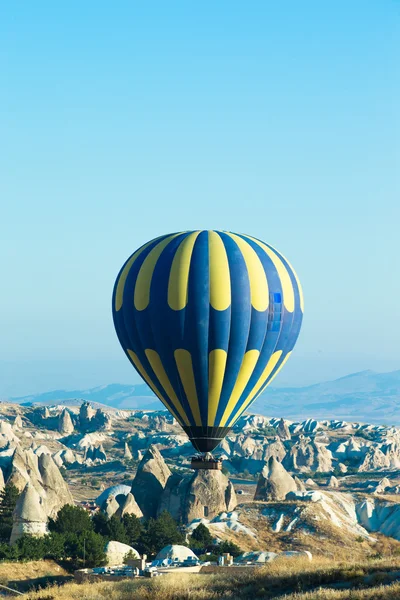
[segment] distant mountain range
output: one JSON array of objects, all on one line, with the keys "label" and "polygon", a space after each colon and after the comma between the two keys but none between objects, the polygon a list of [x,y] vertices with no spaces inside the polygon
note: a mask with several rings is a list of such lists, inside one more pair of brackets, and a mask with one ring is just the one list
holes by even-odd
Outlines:
[{"label": "distant mountain range", "polygon": [[[251,407],[250,412],[269,416],[284,417],[293,420],[303,420],[310,417],[318,419],[335,419],[375,423],[400,425],[400,370],[387,373],[378,373],[367,370],[331,381],[298,388],[268,388]],[[130,385],[113,384],[85,390],[77,390],[71,391],[59,390],[11,399],[9,401],[26,405],[75,404],[83,400],[119,409],[158,409],[162,407],[161,403],[151,392],[146,384]]]}]

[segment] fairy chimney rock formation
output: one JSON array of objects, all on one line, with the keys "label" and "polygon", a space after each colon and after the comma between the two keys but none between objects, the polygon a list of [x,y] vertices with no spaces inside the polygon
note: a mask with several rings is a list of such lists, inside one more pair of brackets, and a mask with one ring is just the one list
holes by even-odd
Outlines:
[{"label": "fairy chimney rock formation", "polygon": [[42,454],[39,458],[39,469],[43,488],[45,492],[44,499],[44,506],[48,516],[54,518],[59,510],[65,505],[68,504],[73,505],[74,501],[70,491],[51,455],[47,454]]},{"label": "fairy chimney rock formation", "polygon": [[281,463],[280,463],[272,456],[262,471],[259,478],[254,499],[259,500],[269,501],[284,500],[287,493],[298,490],[295,480],[286,470]]},{"label": "fairy chimney rock formation", "polygon": [[20,537],[26,534],[37,537],[41,537],[47,534],[47,519],[46,514],[43,508],[41,499],[38,493],[32,484],[28,483],[25,487],[17,502],[13,515],[13,524],[10,541],[10,544],[14,544]]},{"label": "fairy chimney rock formation", "polygon": [[164,460],[160,452],[156,447],[151,445],[147,450],[139,465],[137,472],[132,484],[132,493],[145,518],[155,517],[162,493],[168,480],[171,475],[171,472]]},{"label": "fairy chimney rock formation", "polygon": [[68,410],[64,408],[59,417],[58,424],[58,430],[61,434],[65,435],[69,435],[74,431],[74,427],[70,414]]},{"label": "fairy chimney rock formation", "polygon": [[122,518],[126,514],[130,515],[134,515],[139,518],[143,517],[143,514],[134,497],[130,492],[126,496],[124,501],[121,505],[118,513]]},{"label": "fairy chimney rock formation", "polygon": [[283,440],[290,440],[291,436],[288,425],[287,424],[283,418],[281,418],[278,424],[276,429],[277,429],[278,436]]},{"label": "fairy chimney rock formation", "polygon": [[124,448],[124,459],[129,460],[133,459],[132,458],[132,454],[130,450],[129,446],[125,441]]},{"label": "fairy chimney rock formation", "polygon": [[193,475],[183,476],[177,473],[172,474],[168,481],[161,498],[158,510],[159,515],[165,509],[177,520],[188,524],[195,519],[211,519],[222,512],[231,512],[237,505],[236,495],[232,483],[220,470],[197,470]]}]

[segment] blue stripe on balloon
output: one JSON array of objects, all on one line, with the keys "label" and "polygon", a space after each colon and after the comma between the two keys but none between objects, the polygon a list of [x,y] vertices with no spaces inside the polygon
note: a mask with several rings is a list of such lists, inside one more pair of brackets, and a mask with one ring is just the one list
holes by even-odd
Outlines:
[{"label": "blue stripe on balloon", "polygon": [[[143,339],[137,326],[136,317],[138,312],[134,307],[134,292],[137,276],[141,266],[149,253],[154,247],[158,243],[168,236],[167,235],[157,239],[153,243],[148,246],[132,265],[125,283],[122,308],[118,311],[115,311],[115,305],[114,301],[116,288],[119,277],[117,279],[114,291],[113,306],[113,313],[114,321],[120,342],[127,356],[135,370],[140,374],[130,359],[127,349],[132,350],[138,357],[143,367],[156,388],[165,399],[173,411],[174,409],[173,405],[164,391],[152,369],[144,352],[144,349],[152,346],[143,345]],[[144,334],[148,341],[148,335]]]},{"label": "blue stripe on balloon", "polygon": [[168,284],[173,260],[181,242],[189,235],[185,233],[171,241],[161,254],[155,266],[151,285],[149,306],[145,311],[148,324],[152,331],[154,349],[159,354],[161,361],[176,395],[182,404],[185,414],[193,426],[195,422],[188,401],[181,382],[174,355],[175,349],[183,347],[184,330],[182,326],[186,310],[174,311],[168,306]]},{"label": "blue stripe on balloon", "polygon": [[224,243],[229,263],[231,286],[231,322],[227,361],[224,380],[214,426],[219,426],[219,425],[235,384],[243,359],[246,350],[250,328],[251,312],[251,302],[249,278],[245,261],[239,248],[232,238],[223,233],[219,233]]},{"label": "blue stripe on balloon", "polygon": [[209,260],[208,231],[202,231],[197,238],[192,253],[188,284],[188,301],[186,309],[184,329],[184,348],[190,351],[202,424],[207,425],[208,399],[208,354],[209,332],[209,315],[210,311],[209,298]]}]

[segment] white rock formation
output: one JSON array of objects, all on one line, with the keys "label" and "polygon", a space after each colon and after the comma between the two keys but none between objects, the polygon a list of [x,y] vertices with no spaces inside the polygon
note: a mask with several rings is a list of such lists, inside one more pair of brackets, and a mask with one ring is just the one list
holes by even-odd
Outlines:
[{"label": "white rock formation", "polygon": [[124,564],[124,560],[127,555],[130,554],[135,558],[140,558],[139,553],[132,547],[126,544],[116,541],[111,541],[106,544],[105,549],[107,560],[107,564],[111,566],[119,566]]},{"label": "white rock formation", "polygon": [[32,484],[28,483],[25,487],[17,502],[13,516],[13,526],[10,541],[13,545],[19,538],[25,534],[31,535],[37,537],[41,537],[47,534],[47,517],[42,505],[42,500]]},{"label": "white rock formation", "polygon": [[275,457],[271,457],[260,475],[254,499],[257,500],[269,500],[267,501],[283,500],[288,492],[297,490],[297,485],[293,478],[286,470],[281,463],[278,462]]},{"label": "white rock formation", "polygon": [[124,448],[124,459],[129,460],[133,459],[132,458],[132,454],[130,450],[129,446],[125,441]]}]

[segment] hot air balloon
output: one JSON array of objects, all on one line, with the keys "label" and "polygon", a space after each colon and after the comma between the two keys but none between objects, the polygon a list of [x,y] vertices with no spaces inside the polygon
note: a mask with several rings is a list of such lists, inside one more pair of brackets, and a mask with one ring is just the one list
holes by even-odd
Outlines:
[{"label": "hot air balloon", "polygon": [[303,296],[299,280],[289,262],[271,246],[249,235],[218,231],[191,231],[164,235],[144,244],[128,258],[117,277],[113,294],[113,319],[120,343],[132,365],[186,432],[195,449],[201,453],[210,453],[215,449],[241,416],[274,378],[288,359],[299,334],[303,313]]}]

